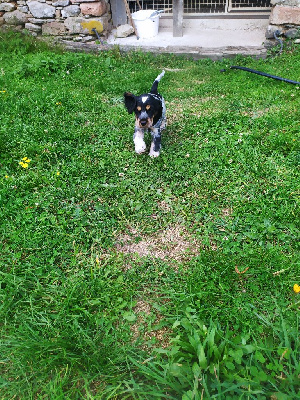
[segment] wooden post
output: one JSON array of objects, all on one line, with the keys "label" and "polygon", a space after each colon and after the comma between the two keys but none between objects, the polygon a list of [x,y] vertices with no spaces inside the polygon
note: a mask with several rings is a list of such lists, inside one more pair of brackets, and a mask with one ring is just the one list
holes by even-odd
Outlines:
[{"label": "wooden post", "polygon": [[131,25],[134,29],[135,34],[137,38],[138,40],[139,38],[135,25],[135,24],[132,17],[129,7],[127,0],[123,0],[125,7],[128,18]]},{"label": "wooden post", "polygon": [[173,0],[173,37],[182,37],[183,35],[183,9],[184,5],[183,0]]}]

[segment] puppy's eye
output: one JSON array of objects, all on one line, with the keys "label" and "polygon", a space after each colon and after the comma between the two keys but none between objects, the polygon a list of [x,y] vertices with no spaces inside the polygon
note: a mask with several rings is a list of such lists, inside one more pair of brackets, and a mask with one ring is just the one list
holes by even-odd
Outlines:
[{"label": "puppy's eye", "polygon": [[138,111],[141,111],[141,107],[139,105],[137,108]]},{"label": "puppy's eye", "polygon": [[147,105],[146,108],[147,111],[151,108],[150,105]]}]

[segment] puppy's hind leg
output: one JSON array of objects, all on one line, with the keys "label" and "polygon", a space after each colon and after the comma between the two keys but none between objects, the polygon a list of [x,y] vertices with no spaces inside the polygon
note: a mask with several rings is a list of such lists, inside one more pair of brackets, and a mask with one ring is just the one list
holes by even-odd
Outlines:
[{"label": "puppy's hind leg", "polygon": [[144,141],[144,130],[136,127],[135,130],[133,137],[133,139],[135,146],[135,152],[138,154],[144,153],[146,149],[146,145]]}]

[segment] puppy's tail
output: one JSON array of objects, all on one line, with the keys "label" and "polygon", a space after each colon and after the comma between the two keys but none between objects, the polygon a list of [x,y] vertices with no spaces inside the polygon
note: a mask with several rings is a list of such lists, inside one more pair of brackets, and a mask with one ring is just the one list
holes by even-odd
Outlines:
[{"label": "puppy's tail", "polygon": [[155,94],[157,94],[158,84],[164,75],[165,73],[164,69],[161,74],[159,74],[153,83],[153,84],[151,88],[150,93]]}]

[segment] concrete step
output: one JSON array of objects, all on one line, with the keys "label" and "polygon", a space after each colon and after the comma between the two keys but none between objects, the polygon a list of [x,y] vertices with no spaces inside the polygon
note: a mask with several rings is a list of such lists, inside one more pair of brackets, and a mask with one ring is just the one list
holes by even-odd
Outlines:
[{"label": "concrete step", "polygon": [[[221,31],[232,31],[255,30],[261,30],[265,31],[269,23],[269,15],[253,16],[250,18],[246,16],[241,16],[238,18],[229,18],[225,15],[222,17],[209,17],[209,16],[198,18],[183,18],[183,25],[184,29],[191,30],[213,29]],[[173,24],[173,19],[170,17],[161,17],[159,23],[160,28],[164,29],[168,29],[172,30]]]},{"label": "concrete step", "polygon": [[125,51],[134,50],[139,50],[156,53],[169,53],[189,55],[195,58],[205,58],[220,59],[226,57],[233,57],[239,54],[260,57],[266,57],[266,50],[263,45],[265,38],[265,34],[268,24],[268,18],[248,18],[236,19],[218,18],[184,19],[183,37],[173,37],[173,22],[171,18],[160,18],[158,35],[150,38],[140,38],[138,41],[136,36],[132,35],[125,38],[115,38],[113,31],[108,40],[108,45],[118,45],[120,49]]}]

